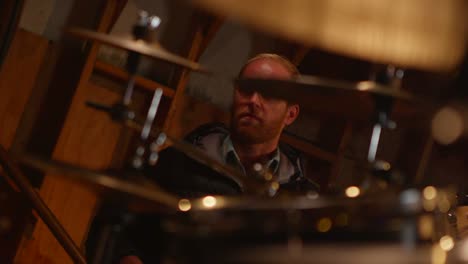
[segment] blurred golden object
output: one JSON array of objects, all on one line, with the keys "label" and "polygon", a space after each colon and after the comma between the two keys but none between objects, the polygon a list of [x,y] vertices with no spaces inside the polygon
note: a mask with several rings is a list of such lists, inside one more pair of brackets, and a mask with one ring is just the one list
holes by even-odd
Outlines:
[{"label": "blurred golden object", "polygon": [[[466,237],[468,238],[468,206],[460,206],[456,208],[457,222],[457,226],[460,237]],[[468,262],[468,239],[467,241],[466,243],[467,247],[467,251],[466,258]]]},{"label": "blurred golden object", "polygon": [[179,201],[178,206],[180,211],[184,211],[185,212],[190,210],[191,208],[191,204],[189,200],[187,199],[182,199],[180,200]]},{"label": "blurred golden object", "polygon": [[432,199],[436,198],[437,193],[437,189],[433,186],[428,186],[423,189],[423,194],[424,198],[428,200],[432,200]]},{"label": "blurred golden object", "polygon": [[433,217],[432,217],[428,215],[424,215],[419,218],[418,229],[419,235],[420,235],[422,239],[430,239],[433,235],[434,230],[434,226]]},{"label": "blurred golden object", "polygon": [[431,263],[434,264],[442,264],[446,263],[447,255],[446,251],[445,251],[441,248],[439,244],[434,244],[432,248],[431,255]]},{"label": "blurred golden object", "polygon": [[327,232],[331,229],[332,225],[332,221],[327,217],[320,219],[317,224],[317,230],[322,233]]},{"label": "blurred golden object", "polygon": [[441,238],[439,242],[441,248],[446,251],[450,251],[454,246],[454,241],[452,237],[447,235]]},{"label": "blurred golden object", "polygon": [[459,101],[461,102],[452,102],[440,108],[435,114],[432,119],[431,125],[432,135],[435,141],[440,144],[445,145],[449,145],[457,142],[461,138],[468,136],[468,108],[465,102]]},{"label": "blurred golden object", "polygon": [[423,0],[397,0],[393,1],[375,0],[291,0],[287,1],[277,0],[258,0],[254,1],[224,0],[193,0],[196,4],[217,14],[238,19],[261,30],[300,42],[307,45],[315,46],[330,51],[379,63],[390,64],[412,68],[440,71],[453,69],[461,60],[466,49],[467,35],[467,2],[462,0],[427,1]]},{"label": "blurred golden object", "polygon": [[351,198],[353,198],[359,196],[360,192],[360,189],[358,187],[354,186],[352,186],[348,187],[345,191],[346,195],[347,196]]},{"label": "blurred golden object", "polygon": [[215,197],[211,196],[207,196],[205,197],[204,197],[202,201],[203,201],[203,205],[208,208],[214,207],[216,205],[217,201]]}]

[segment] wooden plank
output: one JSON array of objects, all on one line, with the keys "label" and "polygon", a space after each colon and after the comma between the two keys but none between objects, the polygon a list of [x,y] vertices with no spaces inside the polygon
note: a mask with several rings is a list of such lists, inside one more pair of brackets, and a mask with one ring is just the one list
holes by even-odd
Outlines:
[{"label": "wooden plank", "polygon": [[[85,101],[92,100],[110,104],[118,99],[120,95],[106,89],[100,89],[94,85],[88,83],[92,70],[98,49],[98,45],[93,44],[74,95],[56,146],[52,154],[52,158],[88,168],[95,169],[105,168],[110,164],[115,146],[120,133],[120,126],[113,123],[106,114],[97,112],[85,106]],[[40,190],[41,196],[73,239],[78,245],[82,244],[87,232],[97,201],[97,197],[86,189],[64,179],[58,178],[53,175],[46,175]],[[71,263],[71,260],[49,231],[43,222],[39,221],[35,227],[31,239],[23,238],[22,245],[18,251],[14,263]],[[105,7],[97,31],[107,31],[112,22],[112,18],[118,7],[119,1],[112,1],[108,0]]]},{"label": "wooden plank", "polygon": [[303,46],[299,46],[296,50],[291,59],[292,63],[297,66],[297,65],[301,65],[300,64],[308,52],[309,52],[310,48],[308,47]]},{"label": "wooden plank", "polygon": [[[95,70],[99,71],[118,79],[124,81],[128,81],[130,75],[126,71],[120,68],[104,62],[96,60],[94,67]],[[159,88],[163,89],[163,94],[167,97],[171,98],[174,97],[175,90],[156,82],[145,78],[140,76],[135,76],[135,84],[137,88],[140,87],[149,91],[153,91]]]},{"label": "wooden plank", "polygon": [[282,133],[280,140],[296,148],[306,154],[319,159],[330,162],[334,162],[337,158],[336,154],[326,151],[318,147],[299,139],[287,134]]},{"label": "wooden plank", "polygon": [[351,139],[353,130],[353,126],[351,121],[347,121],[340,142],[336,155],[337,157],[335,161],[332,166],[331,173],[331,179],[337,179],[340,175],[340,168],[343,162],[345,151],[349,144]]},{"label": "wooden plank", "polygon": [[[20,122],[28,100],[33,91],[38,74],[48,48],[48,40],[38,35],[20,29],[16,31],[10,48],[0,72],[0,142],[6,149],[10,149],[18,132]],[[7,183],[1,188],[0,192],[6,195],[10,199],[9,204],[2,207],[4,217],[14,217],[13,229],[3,236],[0,262],[5,263],[9,263],[13,260],[16,250],[20,243],[24,227],[30,216],[26,213],[30,211],[24,197],[18,193],[19,189],[10,177],[4,177],[4,173],[0,167],[0,174],[3,179],[0,179],[0,184]],[[17,211],[9,213],[7,208],[13,208]],[[4,242],[9,244],[5,246]]]},{"label": "wooden plank", "polygon": [[0,126],[1,130],[0,137],[0,142],[4,147],[8,149],[12,143],[25,106],[35,84],[36,78],[48,47],[48,41],[44,38],[35,34],[22,30],[18,30],[15,36],[7,57],[0,73]]},{"label": "wooden plank", "polygon": [[[32,91],[39,71],[48,47],[48,42],[45,38],[21,29],[16,32],[10,49],[0,73],[0,125],[1,129],[0,138],[0,144],[8,150],[11,146],[14,139],[27,101]],[[18,190],[15,184],[8,178],[5,180],[16,190]]]},{"label": "wooden plank", "polygon": [[[188,70],[184,69],[181,74],[176,87],[176,92],[172,103],[166,118],[165,124],[163,128],[169,134],[176,137],[182,137],[189,130],[181,120],[185,114],[183,110],[185,91],[186,86],[189,80],[189,76],[190,72]],[[203,19],[199,13],[195,13],[193,20],[195,25],[192,34],[191,38],[189,38],[190,45],[187,50],[187,59],[194,61],[198,60],[202,53],[204,48],[208,45],[206,41],[209,41],[214,35],[216,30],[220,27],[221,23],[219,20],[215,20],[207,25],[203,23]],[[208,33],[207,37],[204,31],[208,28]]]},{"label": "wooden plank", "polygon": [[[92,169],[104,169],[110,164],[115,146],[120,133],[120,125],[112,122],[105,113],[97,112],[85,106],[85,100],[93,100],[105,103],[112,103],[121,96],[108,90],[89,84],[78,89],[73,101],[56,148],[53,154],[53,159],[61,160],[84,167]],[[72,183],[67,180],[47,175],[40,189],[41,196],[77,244],[81,244],[85,237],[95,206],[97,197],[85,188]],[[51,234],[44,223],[40,221],[35,228],[32,240],[24,240],[24,244],[16,258],[17,263],[71,263],[69,257]]]}]

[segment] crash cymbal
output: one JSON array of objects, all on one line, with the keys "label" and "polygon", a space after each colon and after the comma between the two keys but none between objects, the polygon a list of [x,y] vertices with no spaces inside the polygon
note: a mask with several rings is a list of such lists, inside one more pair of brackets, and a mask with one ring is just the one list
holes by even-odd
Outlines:
[{"label": "crash cymbal", "polygon": [[255,90],[267,96],[281,98],[295,102],[306,100],[313,95],[333,96],[348,95],[355,95],[363,93],[403,100],[409,100],[413,97],[407,92],[389,86],[385,86],[372,81],[363,81],[355,83],[343,81],[327,79],[313,76],[301,75],[291,80],[271,79],[239,78],[234,81],[241,89],[250,90]]},{"label": "crash cymbal", "polygon": [[143,40],[135,40],[130,36],[124,36],[110,35],[78,28],[72,28],[66,31],[72,35],[79,37],[79,38],[92,40],[103,44],[130,51],[155,59],[163,61],[195,71],[204,73],[208,73],[209,71],[199,64],[179,56],[171,53],[165,49],[158,43],[150,43]]},{"label": "crash cymbal", "polygon": [[154,184],[144,180],[132,181],[126,180],[101,172],[87,169],[63,162],[43,158],[26,154],[16,156],[21,163],[46,172],[53,176],[65,178],[77,183],[86,186],[107,199],[116,201],[127,207],[142,210],[155,210],[163,208],[170,210],[176,210],[179,198],[163,190]]},{"label": "crash cymbal", "polygon": [[424,0],[407,1],[403,0],[392,1],[378,0],[291,0],[287,1],[269,0],[246,1],[232,0],[192,0],[199,6],[218,15],[239,20],[255,27],[260,30],[284,37],[308,46],[316,47],[341,54],[381,63],[426,70],[443,71],[452,69],[460,63],[466,50],[467,37],[466,32],[467,26],[466,19],[467,1],[460,0],[433,1],[430,5]]}]

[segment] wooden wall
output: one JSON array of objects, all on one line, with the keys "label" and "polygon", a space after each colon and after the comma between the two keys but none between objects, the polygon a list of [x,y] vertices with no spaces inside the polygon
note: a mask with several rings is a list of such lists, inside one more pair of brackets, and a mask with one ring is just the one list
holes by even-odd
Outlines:
[{"label": "wooden wall", "polygon": [[[111,121],[106,114],[97,112],[85,106],[85,100],[92,100],[104,103],[112,103],[120,96],[108,90],[89,83],[79,87],[74,97],[52,158],[64,161],[91,169],[104,169],[110,164],[115,146],[120,132],[119,126]],[[79,246],[84,241],[94,210],[97,200],[96,195],[85,188],[54,175],[47,175],[40,189],[40,193],[46,203],[75,241]],[[35,228],[31,239],[25,239],[15,259],[16,263],[72,263],[68,256],[49,231],[43,222],[39,222]]]},{"label": "wooden wall", "polygon": [[[47,40],[40,36],[23,30],[18,30],[15,35],[10,47],[9,52],[0,71],[0,144],[8,150],[12,145],[23,113],[28,100],[35,86],[35,82],[46,54],[49,44]],[[4,177],[0,167],[0,211],[0,217],[4,220],[9,221],[11,226],[5,231],[0,232],[0,263],[11,263],[21,238],[24,228],[29,216],[29,210],[26,199],[14,189],[9,178]]]},{"label": "wooden wall", "polygon": [[0,144],[7,148],[11,146],[25,106],[34,87],[36,79],[45,56],[48,46],[48,41],[42,37],[20,29],[16,34],[10,49],[0,73],[0,125],[1,129],[0,138]]},{"label": "wooden wall", "polygon": [[[46,98],[34,127],[27,149],[46,154],[51,150],[51,158],[89,169],[105,169],[110,165],[121,130],[119,125],[112,122],[105,113],[98,112],[86,106],[85,102],[89,100],[111,105],[121,97],[120,92],[103,88],[89,81],[94,61],[87,58],[96,56],[98,47],[92,44],[91,49],[83,49],[83,42],[74,38],[66,37],[62,43],[63,47],[57,61],[56,68]],[[45,202],[78,246],[83,245],[98,199],[96,194],[77,184],[69,181],[61,175],[46,174],[40,187],[39,193]],[[42,221],[38,221],[30,237],[24,237],[20,248],[15,259],[15,263],[71,263],[71,260]],[[95,28],[99,31],[107,32],[113,20],[113,16],[121,7],[123,1],[81,1],[76,3],[68,22],[68,26],[81,26]]]}]

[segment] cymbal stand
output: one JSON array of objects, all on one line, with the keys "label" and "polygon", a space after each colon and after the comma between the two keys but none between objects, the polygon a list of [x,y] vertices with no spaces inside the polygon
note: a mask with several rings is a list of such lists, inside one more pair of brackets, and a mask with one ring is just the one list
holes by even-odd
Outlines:
[{"label": "cymbal stand", "polygon": [[[132,219],[131,214],[118,203],[105,204],[106,205],[103,211],[104,218],[108,220],[103,226],[99,236],[99,240],[94,255],[92,263],[107,264],[113,263],[114,252],[122,231]],[[141,55],[135,52],[130,51],[128,55],[126,68],[130,75],[124,95],[121,103],[117,103],[111,107],[105,106],[87,101],[87,105],[97,109],[106,111],[110,113],[112,118],[117,121],[126,121],[135,119],[135,113],[129,109],[134,88],[136,72],[140,61]],[[151,104],[148,110],[146,119],[140,135],[140,144],[137,148],[131,163],[133,169],[139,169],[144,165],[143,158],[145,151],[145,142],[148,138],[162,97],[162,88],[157,88],[154,93]],[[160,19],[155,16],[149,16],[147,12],[141,11],[137,22],[133,28],[132,33],[135,40],[149,40],[151,31],[158,27],[160,23]]]},{"label": "cymbal stand", "polygon": [[[146,141],[149,137],[152,128],[159,104],[161,100],[163,92],[161,88],[157,88],[154,92],[150,107],[147,112],[147,116],[144,123],[140,136],[140,144],[136,149],[132,163],[133,168],[138,169],[142,168],[144,163],[143,158],[145,151],[145,145]],[[155,153],[151,150],[150,160],[154,160],[153,166],[157,159],[155,159]]]},{"label": "cymbal stand", "polygon": [[[373,169],[373,172],[368,175],[361,186],[362,191],[369,191],[373,181],[372,177],[377,177],[382,173],[381,161],[377,161],[376,157],[380,141],[380,137],[383,129],[394,129],[396,125],[395,121],[390,120],[390,116],[394,101],[392,97],[381,95],[374,95],[375,108],[373,120],[374,124],[368,150],[367,160]],[[400,88],[401,81],[404,75],[404,70],[391,66],[387,66],[384,72],[377,73],[371,77],[375,82],[389,86],[396,90]]]},{"label": "cymbal stand", "polygon": [[[389,163],[381,160],[377,160],[376,156],[380,140],[382,129],[395,129],[396,123],[389,118],[395,100],[391,97],[380,95],[374,95],[375,102],[374,123],[368,153],[368,161],[371,166],[372,170],[368,175],[361,187],[365,192],[378,191],[378,187],[374,183],[376,180],[383,179],[387,181],[394,181]],[[403,220],[400,232],[400,237],[403,247],[409,250],[414,249],[418,238],[417,219],[415,216],[415,206],[418,202],[418,194],[416,190],[410,189],[401,192],[400,197],[399,205],[403,208],[407,214]],[[399,89],[401,86],[401,82],[404,75],[404,71],[393,66],[388,65],[383,72],[378,72],[373,76],[373,80],[378,83],[389,86],[389,89]],[[377,189],[371,190],[372,187],[377,187]]]}]

